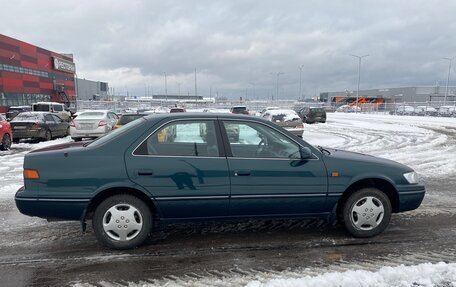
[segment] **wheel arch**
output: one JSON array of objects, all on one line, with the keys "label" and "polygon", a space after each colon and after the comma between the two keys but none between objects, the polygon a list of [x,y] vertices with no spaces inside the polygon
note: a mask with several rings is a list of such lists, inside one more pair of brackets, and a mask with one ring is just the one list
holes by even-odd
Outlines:
[{"label": "wheel arch", "polygon": [[83,223],[87,219],[92,219],[94,211],[99,204],[108,197],[120,194],[128,194],[136,197],[140,199],[145,202],[150,209],[153,216],[154,220],[159,218],[159,210],[157,205],[152,198],[142,191],[136,188],[123,186],[117,187],[110,187],[98,192],[90,201],[85,211],[81,220]]},{"label": "wheel arch", "polygon": [[363,178],[365,179],[360,179],[352,183],[346,188],[338,202],[337,201],[336,214],[339,219],[345,202],[350,196],[358,190],[365,188],[376,188],[378,189],[387,195],[390,201],[393,213],[398,212],[400,204],[398,192],[393,183],[383,178]]}]

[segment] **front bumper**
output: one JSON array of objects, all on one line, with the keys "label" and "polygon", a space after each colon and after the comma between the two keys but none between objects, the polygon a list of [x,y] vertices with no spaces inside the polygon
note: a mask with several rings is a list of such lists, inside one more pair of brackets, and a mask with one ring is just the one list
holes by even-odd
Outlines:
[{"label": "front bumper", "polygon": [[402,212],[406,211],[413,210],[419,207],[423,200],[425,195],[425,186],[418,184],[411,184],[409,185],[401,185],[397,186],[397,189],[399,197],[399,203],[398,212]]}]

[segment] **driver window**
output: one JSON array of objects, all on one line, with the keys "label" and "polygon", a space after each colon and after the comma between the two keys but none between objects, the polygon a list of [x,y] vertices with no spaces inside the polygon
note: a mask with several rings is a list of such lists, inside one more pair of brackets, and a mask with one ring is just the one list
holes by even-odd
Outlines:
[{"label": "driver window", "polygon": [[284,135],[268,126],[257,123],[249,122],[224,121],[224,126],[227,134],[233,157],[246,158],[285,158],[298,159],[300,158],[299,145]]}]

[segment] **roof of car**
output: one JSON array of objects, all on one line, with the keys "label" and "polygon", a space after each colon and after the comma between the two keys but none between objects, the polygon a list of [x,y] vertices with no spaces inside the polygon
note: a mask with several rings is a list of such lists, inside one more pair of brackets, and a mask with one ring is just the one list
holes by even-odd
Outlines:
[{"label": "roof of car", "polygon": [[240,114],[224,113],[217,113],[197,112],[189,112],[185,113],[170,113],[152,114],[145,117],[147,119],[159,120],[172,119],[190,119],[194,118],[211,119],[217,118],[232,119],[243,119],[241,120],[252,119],[261,121],[265,121],[260,118],[247,115]]}]

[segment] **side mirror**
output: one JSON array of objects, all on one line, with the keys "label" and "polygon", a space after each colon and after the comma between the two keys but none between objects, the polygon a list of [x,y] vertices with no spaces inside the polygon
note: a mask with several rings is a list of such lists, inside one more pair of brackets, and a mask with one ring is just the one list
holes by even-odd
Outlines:
[{"label": "side mirror", "polygon": [[311,152],[310,148],[306,147],[302,147],[301,149],[300,147],[300,155],[301,159],[308,159],[312,158],[312,150]]}]

